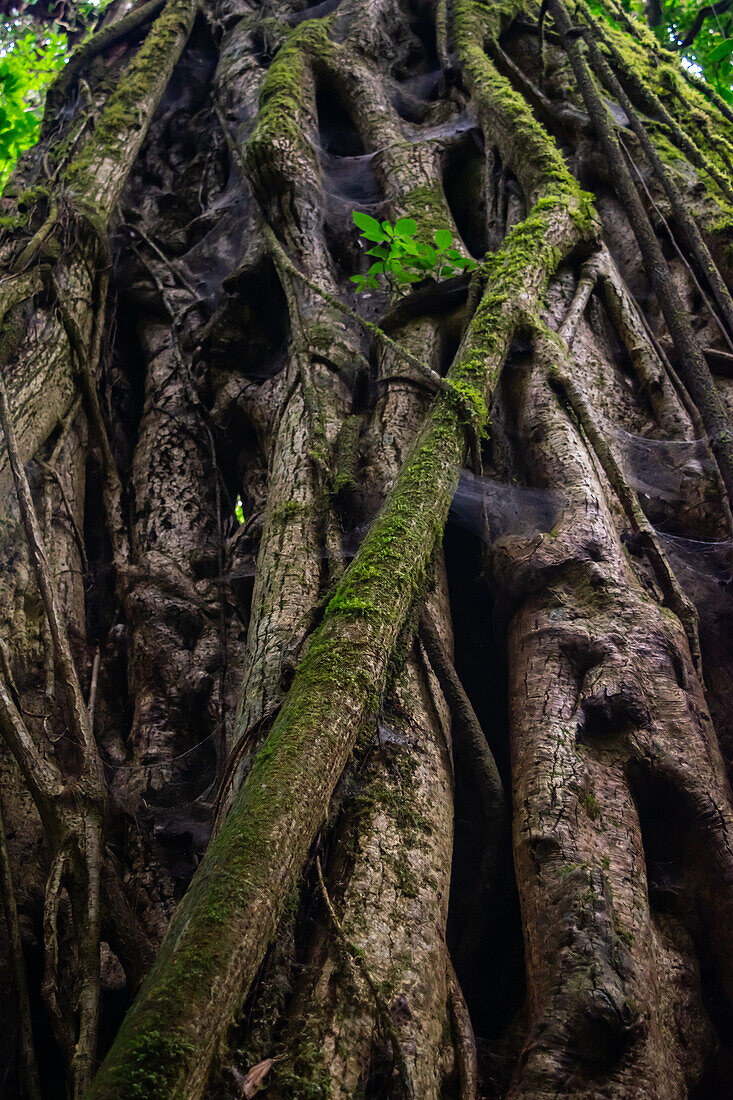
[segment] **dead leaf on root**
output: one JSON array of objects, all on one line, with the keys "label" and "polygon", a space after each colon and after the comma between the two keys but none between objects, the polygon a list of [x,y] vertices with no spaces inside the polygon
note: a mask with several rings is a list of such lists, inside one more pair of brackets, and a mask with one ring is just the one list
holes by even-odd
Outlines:
[{"label": "dead leaf on root", "polygon": [[246,1074],[243,1084],[242,1096],[243,1100],[251,1100],[261,1089],[264,1079],[272,1067],[274,1060],[273,1058],[268,1058],[253,1066]]}]

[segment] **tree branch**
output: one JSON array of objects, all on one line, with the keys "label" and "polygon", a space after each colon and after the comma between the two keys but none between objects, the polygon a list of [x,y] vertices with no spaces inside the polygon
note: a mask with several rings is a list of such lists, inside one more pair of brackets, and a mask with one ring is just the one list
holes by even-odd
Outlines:
[{"label": "tree branch", "polygon": [[733,0],[718,0],[718,2],[706,6],[698,11],[690,28],[682,40],[674,42],[675,48],[680,51],[690,46],[694,41],[706,20],[712,16],[717,16],[726,13],[730,8]]}]

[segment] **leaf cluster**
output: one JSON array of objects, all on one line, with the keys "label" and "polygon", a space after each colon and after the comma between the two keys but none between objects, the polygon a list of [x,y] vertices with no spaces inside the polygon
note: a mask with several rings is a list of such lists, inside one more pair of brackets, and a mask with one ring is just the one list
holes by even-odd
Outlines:
[{"label": "leaf cluster", "polygon": [[477,263],[474,259],[463,256],[453,245],[453,237],[449,229],[437,229],[432,244],[416,240],[417,224],[412,218],[400,218],[393,225],[387,220],[381,222],[366,213],[353,211],[353,221],[360,230],[362,238],[372,246],[365,253],[375,260],[366,273],[352,276],[351,281],[356,284],[357,294],[378,287],[380,276],[386,279],[391,286],[415,283],[431,276],[438,280],[476,269]]},{"label": "leaf cluster", "polygon": [[33,27],[25,26],[10,41],[7,29],[0,50],[0,191],[4,185],[18,156],[37,140],[43,105],[43,92],[63,63],[66,50],[66,37],[64,33],[50,29],[37,30]]},{"label": "leaf cluster", "polygon": [[30,0],[26,3],[3,4],[0,0],[0,193],[21,153],[37,141],[47,87],[67,60],[71,46],[86,36],[94,27],[109,5],[110,0],[79,0],[75,3],[57,3],[53,0]]}]

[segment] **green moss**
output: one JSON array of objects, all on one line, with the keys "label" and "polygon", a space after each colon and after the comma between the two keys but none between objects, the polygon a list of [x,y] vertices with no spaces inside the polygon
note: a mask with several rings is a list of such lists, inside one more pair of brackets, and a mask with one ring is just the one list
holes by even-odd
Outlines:
[{"label": "green moss", "polygon": [[567,876],[575,873],[578,871],[586,871],[590,866],[589,862],[584,861],[577,863],[564,865],[559,870],[559,874],[562,876]]},{"label": "green moss", "polygon": [[475,28],[488,37],[495,39],[505,30],[518,15],[525,14],[526,0],[480,0],[457,0],[455,7],[457,17],[471,15],[475,21]]},{"label": "green moss", "polygon": [[6,215],[4,216],[0,216],[0,229],[13,230],[26,227],[28,222],[27,216],[19,215]]},{"label": "green moss", "polygon": [[727,207],[716,214],[711,214],[704,220],[703,225],[706,234],[714,238],[727,264],[733,264],[733,208]]},{"label": "green moss", "polygon": [[452,382],[451,390],[447,394],[447,399],[457,403],[460,409],[468,413],[469,418],[475,425],[480,434],[484,431],[488,423],[489,416],[482,390],[468,381],[459,380]]},{"label": "green moss", "polygon": [[615,933],[619,937],[630,951],[633,947],[635,940],[633,932],[625,927],[622,923],[618,915],[614,910],[613,917],[613,925]]},{"label": "green moss", "polygon": [[399,205],[406,215],[413,218],[417,222],[416,240],[425,243],[433,243],[435,231],[446,227],[447,205],[442,185],[439,180],[431,184],[420,184],[410,189],[400,196]]},{"label": "green moss", "polygon": [[185,1057],[196,1049],[190,1041],[169,1031],[164,1028],[151,1028],[135,1037],[130,1044],[130,1058],[131,1068],[125,1075],[125,1096],[133,1100],[148,1100],[175,1085],[178,1075],[178,1068]]},{"label": "green moss", "polygon": [[601,812],[599,804],[593,793],[588,790],[581,795],[579,800],[580,804],[591,819],[595,821],[600,817]]},{"label": "green moss", "polygon": [[35,206],[40,202],[49,198],[50,194],[49,188],[43,185],[39,185],[23,191],[18,195],[16,201],[18,209],[22,211],[32,211]]},{"label": "green moss", "polygon": [[359,617],[378,614],[378,608],[371,602],[352,594],[337,592],[327,606],[327,614],[340,614],[348,617],[355,616]]},{"label": "green moss", "polygon": [[274,525],[280,525],[284,526],[297,517],[302,515],[307,509],[304,503],[297,501],[287,501],[274,507],[271,513],[271,523]]},{"label": "green moss", "polygon": [[333,344],[337,338],[333,324],[326,322],[313,322],[308,324],[305,330],[306,340],[309,348],[316,351],[326,352],[330,352]]}]

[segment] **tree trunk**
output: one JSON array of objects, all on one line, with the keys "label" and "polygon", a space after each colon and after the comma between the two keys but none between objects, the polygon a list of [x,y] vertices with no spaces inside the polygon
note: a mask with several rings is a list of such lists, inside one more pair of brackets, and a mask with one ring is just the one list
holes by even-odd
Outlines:
[{"label": "tree trunk", "polygon": [[[102,1098],[369,1097],[710,1097],[722,1095],[731,1066],[733,846],[730,597],[733,481],[730,121],[640,25],[607,6],[402,0],[224,0],[203,6],[173,0],[114,8],[51,89],[40,144],[25,155],[5,191],[0,251],[3,581],[0,585],[0,757],[4,788],[0,980],[16,1021],[1,1039],[7,1094]],[[366,270],[351,211],[414,220],[420,243],[446,228],[474,274],[354,295],[349,276]]]}]

